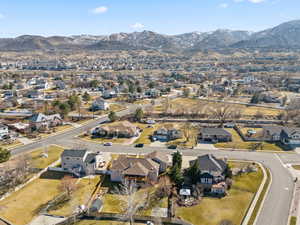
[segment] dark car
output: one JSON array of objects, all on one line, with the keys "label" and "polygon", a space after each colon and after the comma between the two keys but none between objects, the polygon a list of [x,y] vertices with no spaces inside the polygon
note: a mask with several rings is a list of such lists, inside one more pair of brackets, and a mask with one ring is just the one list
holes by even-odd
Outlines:
[{"label": "dark car", "polygon": [[144,146],[144,144],[140,143],[139,143],[134,146],[137,148],[143,148]]},{"label": "dark car", "polygon": [[177,149],[177,145],[170,145],[169,144],[168,149]]}]

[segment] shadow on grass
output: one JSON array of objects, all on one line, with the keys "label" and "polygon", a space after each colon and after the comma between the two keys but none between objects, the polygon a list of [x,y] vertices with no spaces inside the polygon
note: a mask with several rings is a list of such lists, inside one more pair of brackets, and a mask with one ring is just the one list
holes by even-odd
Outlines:
[{"label": "shadow on grass", "polygon": [[107,174],[104,178],[104,179],[101,186],[105,188],[108,188],[108,193],[113,193],[117,190],[120,189],[121,183],[115,182],[111,182],[110,178]]},{"label": "shadow on grass", "polygon": [[47,171],[45,172],[42,174],[41,173],[40,179],[46,179],[61,180],[64,176],[68,175],[71,176],[73,175],[67,172],[63,172],[51,171]]}]

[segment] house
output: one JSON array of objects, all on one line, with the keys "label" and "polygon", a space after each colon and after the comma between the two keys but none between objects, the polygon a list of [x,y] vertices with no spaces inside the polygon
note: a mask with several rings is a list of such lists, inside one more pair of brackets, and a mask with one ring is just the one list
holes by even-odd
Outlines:
[{"label": "house", "polygon": [[123,138],[128,138],[137,137],[139,134],[139,128],[127,121],[122,121],[118,122],[115,122],[107,125],[103,125],[99,127],[97,127],[92,131],[92,135],[94,136],[101,137],[114,138],[112,137]]},{"label": "house", "polygon": [[283,144],[288,145],[299,145],[300,143],[300,128],[290,128],[284,127],[286,128],[283,128],[280,134],[280,139]]},{"label": "house", "polygon": [[218,142],[228,142],[232,141],[232,134],[226,130],[222,128],[202,128],[200,131],[198,138],[201,141]]},{"label": "house", "polygon": [[282,130],[283,130],[284,127],[282,126],[264,126],[263,129],[263,139],[266,141],[275,142],[280,141],[281,137],[280,135]]},{"label": "house", "polygon": [[99,97],[93,101],[91,108],[93,111],[102,110],[108,110],[109,106],[109,103],[108,103],[103,99],[100,97]]},{"label": "house", "polygon": [[29,90],[25,95],[26,97],[34,99],[38,98],[42,98],[43,97],[43,93],[40,92],[36,90]]},{"label": "house", "polygon": [[43,89],[41,90],[49,89],[50,87],[50,86],[47,80],[41,79],[40,79],[36,81],[36,84],[35,89]]},{"label": "house", "polygon": [[36,113],[29,118],[30,126],[33,130],[48,129],[48,128],[58,126],[63,124],[63,121],[59,114],[45,115],[42,113]]},{"label": "house", "polygon": [[9,135],[9,131],[8,126],[4,125],[5,124],[0,124],[0,140],[1,140],[7,136]]},{"label": "house", "polygon": [[95,171],[103,161],[103,158],[101,154],[97,153],[93,153],[86,150],[68,149],[64,150],[61,156],[61,165],[63,170],[66,171],[70,172],[77,176],[87,175],[91,174],[95,174]]},{"label": "house", "polygon": [[182,132],[179,130],[172,128],[174,129],[168,129],[163,127],[155,131],[152,137],[152,140],[155,141],[168,141],[177,139],[182,138]]},{"label": "house", "polygon": [[105,100],[106,99],[117,97],[117,93],[113,90],[105,90],[104,92],[103,90],[102,96]]},{"label": "house", "polygon": [[110,169],[110,175],[111,181],[116,182],[123,182],[126,180],[134,180],[137,182],[147,183],[148,182],[156,182],[158,178],[160,165],[149,158],[142,158],[132,157],[124,155],[120,155],[117,160],[113,160]]},{"label": "house", "polygon": [[[190,161],[190,166],[194,165],[196,163],[198,164],[199,172],[199,176],[200,182],[207,191],[212,191],[212,189],[213,185],[218,184],[219,184],[225,181],[226,177],[226,172],[228,168],[227,161],[224,159],[219,159],[214,156],[211,154],[208,154],[200,156],[195,160]],[[215,189],[219,187],[215,186],[214,186]]]},{"label": "house", "polygon": [[151,153],[150,152],[147,156],[146,154],[146,158],[150,158],[151,159],[155,162],[159,164],[159,173],[162,173],[166,171],[168,167],[172,165],[172,160],[170,156],[170,155],[161,152],[155,151]]},{"label": "house", "polygon": [[150,89],[146,91],[145,92],[145,96],[149,98],[156,98],[161,96],[161,92],[159,90],[152,88],[154,89]]}]

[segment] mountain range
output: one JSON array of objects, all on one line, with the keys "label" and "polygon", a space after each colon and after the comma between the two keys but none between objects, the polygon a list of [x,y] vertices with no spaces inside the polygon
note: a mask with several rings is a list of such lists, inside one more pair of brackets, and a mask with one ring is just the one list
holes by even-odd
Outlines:
[{"label": "mountain range", "polygon": [[153,49],[157,50],[174,52],[183,51],[194,51],[242,48],[243,49],[254,49],[265,48],[276,49],[281,48],[285,49],[296,48],[300,48],[300,20],[295,20],[284,23],[272,28],[257,32],[240,31],[221,29],[211,32],[193,32],[176,35],[165,35],[150,31],[146,31],[129,33],[119,33],[108,35],[93,36],[93,35],[57,36],[46,37],[31,35],[25,35],[14,38],[0,38],[0,51],[33,51],[37,50],[50,51],[95,50],[149,50]]}]

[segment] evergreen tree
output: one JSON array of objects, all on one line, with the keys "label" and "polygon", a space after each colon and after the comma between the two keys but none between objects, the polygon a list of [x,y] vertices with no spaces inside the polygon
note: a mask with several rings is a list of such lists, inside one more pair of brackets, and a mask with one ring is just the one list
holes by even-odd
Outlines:
[{"label": "evergreen tree", "polygon": [[112,122],[116,121],[118,118],[115,112],[114,111],[110,111],[109,115],[108,116],[109,120]]},{"label": "evergreen tree", "polygon": [[0,147],[0,163],[8,161],[11,155],[10,151],[6,149]]},{"label": "evergreen tree", "polygon": [[139,108],[137,109],[136,109],[134,117],[136,121],[142,122],[141,121],[144,116],[144,113],[142,109],[143,108]]},{"label": "evergreen tree", "polygon": [[175,167],[177,165],[180,170],[182,167],[182,156],[180,152],[178,151],[172,154],[172,167]]}]

